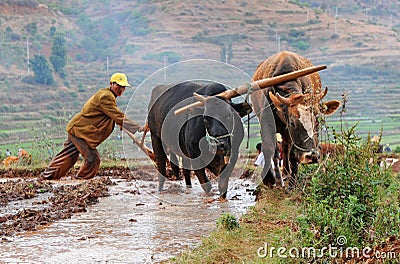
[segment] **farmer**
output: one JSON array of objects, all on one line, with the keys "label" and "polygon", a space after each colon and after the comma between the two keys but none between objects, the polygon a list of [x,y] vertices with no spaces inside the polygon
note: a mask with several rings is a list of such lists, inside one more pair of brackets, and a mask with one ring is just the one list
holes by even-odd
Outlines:
[{"label": "farmer", "polygon": [[40,175],[40,179],[44,180],[59,179],[64,176],[68,171],[76,162],[80,153],[83,157],[84,161],[76,175],[72,176],[73,179],[88,179],[92,178],[97,174],[100,164],[100,157],[96,147],[109,137],[114,128],[115,124],[133,133],[141,129],[140,125],[126,117],[124,113],[119,110],[116,104],[116,98],[124,93],[126,87],[130,86],[126,75],[122,73],[116,73],[111,76],[109,88],[105,88],[101,89],[86,102],[81,111],[74,116],[69,122],[66,127],[68,134],[68,138],[64,144],[64,148],[54,158],[50,163],[47,169]]}]

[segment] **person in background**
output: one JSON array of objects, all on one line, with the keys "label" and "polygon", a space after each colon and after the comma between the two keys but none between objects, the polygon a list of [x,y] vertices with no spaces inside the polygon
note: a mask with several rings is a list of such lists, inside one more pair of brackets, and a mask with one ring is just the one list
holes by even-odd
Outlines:
[{"label": "person in background", "polygon": [[59,179],[67,174],[69,169],[73,167],[80,155],[82,155],[84,162],[77,173],[71,178],[76,179],[92,179],[97,173],[100,166],[100,157],[96,147],[109,137],[113,130],[116,124],[121,128],[133,133],[141,130],[141,126],[135,122],[127,118],[124,113],[119,110],[116,103],[116,98],[124,93],[125,89],[130,86],[127,77],[124,73],[115,73],[110,77],[109,87],[101,89],[90,98],[84,105],[81,111],[74,116],[69,122],[66,127],[68,134],[68,138],[64,144],[64,148],[55,156],[46,169],[39,177],[40,180],[48,180]]},{"label": "person in background", "polygon": [[6,157],[12,156],[11,155],[11,151],[8,149],[6,149]]},{"label": "person in background", "polygon": [[32,156],[25,150],[21,148],[19,148],[18,152],[18,156],[19,162],[27,165],[31,164],[32,158]]},{"label": "person in background", "polygon": [[389,153],[391,152],[391,149],[388,143],[387,143],[384,149],[384,152]]},{"label": "person in background", "polygon": [[256,145],[257,152],[258,154],[255,162],[254,163],[255,166],[258,167],[264,167],[265,161],[263,152],[261,150],[261,142]]}]

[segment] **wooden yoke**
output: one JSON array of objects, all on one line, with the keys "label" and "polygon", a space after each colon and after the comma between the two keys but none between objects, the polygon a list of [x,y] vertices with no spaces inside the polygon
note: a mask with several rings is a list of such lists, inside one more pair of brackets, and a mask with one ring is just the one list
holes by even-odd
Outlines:
[{"label": "wooden yoke", "polygon": [[[324,65],[319,66],[315,66],[306,68],[296,71],[281,75],[273,77],[260,80],[242,85],[235,89],[227,90],[222,93],[215,95],[221,97],[228,99],[244,94],[249,93],[282,83],[299,78],[300,77],[328,68]],[[196,102],[188,105],[175,110],[175,115],[178,115],[184,112],[193,107],[200,106],[204,104],[199,101]]]}]

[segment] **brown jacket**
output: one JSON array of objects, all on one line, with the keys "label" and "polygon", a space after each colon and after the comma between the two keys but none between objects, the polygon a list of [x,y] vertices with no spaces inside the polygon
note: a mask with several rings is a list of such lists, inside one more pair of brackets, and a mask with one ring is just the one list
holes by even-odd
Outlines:
[{"label": "brown jacket", "polygon": [[118,109],[115,96],[109,88],[105,88],[100,90],[87,101],[80,112],[75,115],[66,126],[66,130],[73,135],[79,138],[84,139],[91,148],[95,148],[105,140],[113,131],[115,124],[123,127],[134,134],[140,127],[140,125],[124,116],[126,115]]}]

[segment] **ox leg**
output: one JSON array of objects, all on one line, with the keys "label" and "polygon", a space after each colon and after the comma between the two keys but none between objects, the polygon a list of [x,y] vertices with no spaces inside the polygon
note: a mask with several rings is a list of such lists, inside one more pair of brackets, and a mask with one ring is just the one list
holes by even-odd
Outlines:
[{"label": "ox leg", "polygon": [[284,183],[280,169],[280,156],[279,149],[277,146],[274,157],[273,158],[275,176],[276,180],[281,187],[284,187]]},{"label": "ox leg", "polygon": [[179,162],[177,156],[174,154],[170,154],[170,161],[171,167],[173,174],[177,180],[181,180],[179,166]]},{"label": "ox leg", "polygon": [[182,162],[183,164],[183,172],[185,180],[186,186],[188,188],[192,188],[191,177],[191,168],[190,161],[187,159],[183,158]]},{"label": "ox leg", "polygon": [[232,157],[231,155],[229,162],[222,170],[222,172],[218,180],[218,188],[220,195],[221,198],[226,199],[227,195],[228,185],[229,178],[232,172],[237,159],[236,157]]},{"label": "ox leg", "polygon": [[[271,126],[268,122],[260,122],[261,129],[260,132],[262,136],[262,144],[261,148],[264,155],[264,159],[265,163],[262,172],[262,180],[263,184],[267,186],[272,188],[275,184],[275,172],[273,166],[272,160],[274,156],[276,147],[276,128]],[[271,111],[266,111],[265,109],[260,112],[259,120],[273,120],[274,118]]]},{"label": "ox leg", "polygon": [[[285,179],[289,179],[291,174],[290,163],[289,159],[290,147],[290,143],[285,140],[283,140],[282,145],[282,154],[283,172],[282,170],[283,178]],[[287,137],[289,137],[288,135]],[[284,139],[284,136],[283,137]]]},{"label": "ox leg", "polygon": [[265,175],[262,180],[265,185],[272,188],[275,183],[276,183],[275,180],[274,170],[271,165],[268,169],[267,166],[264,166],[262,173],[262,175]]},{"label": "ox leg", "polygon": [[270,142],[275,142],[272,140],[268,140],[263,139],[262,144],[262,151],[263,149],[265,163],[262,172],[262,180],[265,185],[270,187],[272,188],[275,184],[276,183],[275,176],[275,167],[273,161],[273,159],[275,151],[275,145]]},{"label": "ox leg", "polygon": [[205,193],[209,193],[211,191],[212,185],[208,178],[207,177],[205,171],[205,169],[199,169],[194,171],[201,185],[201,186]]},{"label": "ox leg", "polygon": [[[242,141],[244,135],[244,131],[242,130],[238,130],[235,135],[233,139],[233,141],[232,152],[228,162],[222,170],[222,172],[219,178],[218,187],[219,192],[221,198],[226,199],[227,195],[229,177],[230,177],[233,171],[233,170],[238,158],[238,153],[241,141]],[[235,124],[236,127],[242,127],[241,125],[241,121],[240,119],[236,119],[237,125]]]},{"label": "ox leg", "polygon": [[233,136],[232,143],[231,154],[229,160],[222,172],[219,178],[218,187],[221,199],[226,199],[227,195],[229,177],[230,177],[233,171],[238,158],[240,145],[244,136],[244,132],[243,127],[241,123],[241,119],[237,116],[236,115],[235,122],[235,127],[239,128],[235,133],[234,138]]},{"label": "ox leg", "polygon": [[299,160],[296,157],[295,151],[291,151],[290,154],[290,164],[291,172],[289,180],[289,189],[293,189],[296,185],[297,181],[297,177]]},{"label": "ox leg", "polygon": [[155,156],[156,160],[156,164],[158,172],[158,179],[159,183],[158,190],[162,192],[164,185],[166,179],[165,174],[166,176],[166,165],[167,157],[162,145],[161,139],[156,136],[153,135],[151,136],[153,149]]}]

